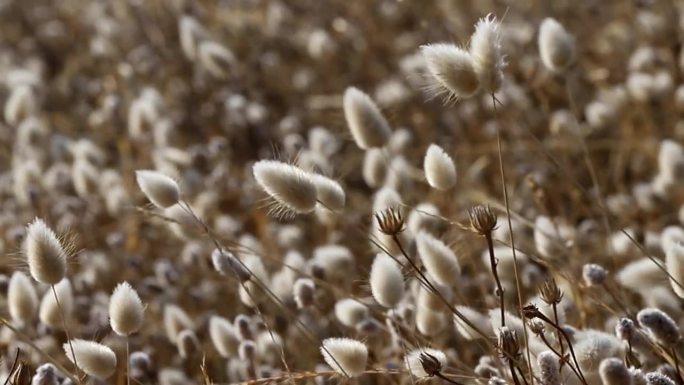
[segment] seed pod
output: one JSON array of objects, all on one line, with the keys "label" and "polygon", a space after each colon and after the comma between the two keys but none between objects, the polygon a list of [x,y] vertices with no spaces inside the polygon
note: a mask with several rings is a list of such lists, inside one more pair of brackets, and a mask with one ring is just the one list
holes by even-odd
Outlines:
[{"label": "seed pod", "polygon": [[[408,352],[404,360],[406,368],[411,374],[419,379],[425,379],[433,376],[434,374],[433,370],[440,371],[447,366],[447,358],[445,353],[440,350],[429,348],[421,348]],[[425,361],[435,362],[438,364],[426,368]],[[431,369],[429,373],[425,369]]]}]

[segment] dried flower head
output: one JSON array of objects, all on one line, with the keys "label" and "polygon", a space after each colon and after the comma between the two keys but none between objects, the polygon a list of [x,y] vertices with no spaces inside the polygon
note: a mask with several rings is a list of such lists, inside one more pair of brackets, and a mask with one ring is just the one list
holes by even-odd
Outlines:
[{"label": "dried flower head", "polygon": [[432,377],[440,373],[447,365],[447,358],[445,353],[440,350],[429,348],[419,348],[408,353],[405,358],[405,365],[412,375],[420,379]]},{"label": "dried flower head", "polygon": [[520,353],[520,345],[518,339],[517,334],[507,326],[503,326],[497,330],[497,348],[501,355],[510,359],[515,359]]},{"label": "dried flower head", "polygon": [[122,336],[127,336],[136,332],[141,328],[144,317],[144,307],[138,294],[131,286],[128,282],[122,282],[117,285],[110,298],[109,309],[110,324],[113,331]]},{"label": "dried flower head", "polygon": [[100,380],[104,380],[111,376],[115,372],[117,365],[117,361],[115,353],[108,347],[97,342],[79,339],[74,339],[67,343],[63,344],[63,348],[66,353],[68,359],[73,362],[73,358],[71,354],[70,345],[72,345],[78,367],[87,374]]},{"label": "dried flower head", "polygon": [[379,229],[382,233],[390,236],[397,235],[405,230],[405,221],[402,214],[400,209],[395,208],[387,208],[374,214],[376,219],[378,223]]},{"label": "dried flower head", "polygon": [[348,87],[345,91],[343,99],[343,105],[346,122],[354,140],[359,148],[366,150],[373,148],[386,146],[391,134],[391,130],[389,124],[377,106],[369,96],[360,90],[354,87]]},{"label": "dried flower head", "polygon": [[317,190],[310,174],[293,165],[273,160],[263,160],[256,162],[253,166],[253,175],[260,187],[276,202],[272,212],[277,215],[284,214],[286,215],[294,213],[307,213],[313,211],[317,202]]},{"label": "dried flower head", "polygon": [[539,294],[540,298],[549,305],[554,304],[559,304],[563,297],[563,293],[556,283],[555,279],[552,278],[544,282],[544,284],[540,287]]},{"label": "dried flower head", "polygon": [[177,182],[168,176],[156,171],[148,170],[136,170],[136,180],[138,185],[147,198],[156,206],[163,209],[173,206],[180,201],[180,191]]},{"label": "dried flower head", "polygon": [[368,356],[368,350],[365,344],[357,340],[346,338],[329,338],[322,341],[321,353],[327,364],[337,372],[347,377],[358,377],[364,372]]},{"label": "dried flower head", "polygon": [[428,90],[433,93],[446,95],[448,99],[466,98],[475,94],[480,89],[480,82],[474,66],[474,60],[469,52],[452,44],[430,44],[421,46],[421,52],[426,64],[430,76]]},{"label": "dried flower head", "polygon": [[542,22],[539,29],[538,44],[540,55],[543,63],[550,71],[559,72],[565,71],[573,62],[575,57],[575,48],[574,39],[558,21],[552,18],[545,18]]},{"label": "dried flower head", "polygon": [[42,219],[37,218],[26,227],[26,238],[24,246],[24,252],[28,262],[30,273],[35,280],[42,283],[53,285],[61,281],[65,277],[67,266],[67,255],[59,240],[52,229],[49,228]]},{"label": "dried flower head", "polygon": [[470,221],[470,227],[472,231],[483,236],[491,236],[491,234],[497,227],[497,216],[494,214],[489,206],[483,206],[479,205],[469,209],[468,213]]}]

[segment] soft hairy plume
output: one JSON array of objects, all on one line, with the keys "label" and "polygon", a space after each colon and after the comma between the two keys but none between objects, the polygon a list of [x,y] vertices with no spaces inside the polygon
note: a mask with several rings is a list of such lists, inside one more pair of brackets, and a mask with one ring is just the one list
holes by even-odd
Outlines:
[{"label": "soft hairy plume", "polygon": [[640,325],[648,331],[650,336],[657,342],[666,346],[672,346],[678,342],[681,336],[679,328],[677,324],[669,315],[657,308],[645,308],[637,313],[637,319]]},{"label": "soft hairy plume", "polygon": [[260,186],[269,196],[275,200],[276,204],[274,211],[277,214],[308,213],[314,210],[317,202],[317,190],[310,174],[295,166],[283,162],[272,160],[263,160],[256,162],[253,166],[253,174],[255,179]]},{"label": "soft hairy plume", "polygon": [[426,178],[431,187],[443,191],[452,188],[456,183],[457,174],[453,159],[439,146],[435,144],[431,144],[428,148],[424,160],[424,170]]},{"label": "soft hairy plume", "polygon": [[227,358],[237,353],[238,347],[240,341],[234,326],[230,321],[222,317],[216,316],[212,316],[209,321],[209,336],[215,348],[222,357]]},{"label": "soft hairy plume", "polygon": [[207,72],[216,78],[223,79],[227,77],[230,73],[231,68],[235,65],[236,60],[234,54],[224,46],[214,41],[206,40],[200,43],[197,51],[198,55],[198,61]]},{"label": "soft hairy plume", "polygon": [[539,369],[539,380],[540,385],[562,385],[560,374],[558,356],[554,353],[550,351],[543,351],[537,355],[537,361]]},{"label": "soft hairy plume", "polygon": [[391,134],[391,129],[389,124],[377,106],[369,96],[362,91],[354,87],[348,87],[345,91],[343,99],[343,106],[346,122],[354,140],[359,148],[366,150],[373,148],[386,146]]},{"label": "soft hairy plume", "polygon": [[372,295],[379,304],[385,307],[391,308],[397,305],[403,297],[404,291],[404,286],[403,277],[400,266],[389,256],[382,254],[378,254],[375,258],[372,265],[369,279]]},{"label": "soft hairy plume", "polygon": [[66,274],[67,256],[65,251],[53,230],[48,227],[42,219],[37,218],[26,227],[26,240],[24,246],[24,250],[32,277],[39,282],[51,285],[56,284],[62,280]]},{"label": "soft hairy plume", "polygon": [[7,295],[8,310],[13,321],[21,325],[25,325],[31,322],[34,318],[38,309],[38,297],[35,289],[30,279],[23,273],[18,271],[13,273],[8,284]]},{"label": "soft hairy plume", "polygon": [[59,330],[63,327],[62,315],[68,323],[74,309],[74,299],[72,287],[68,279],[64,279],[54,286],[55,292],[59,301],[59,307],[52,291],[48,290],[44,295],[41,301],[39,312],[39,318],[42,323],[51,328]]},{"label": "soft hairy plume", "polygon": [[475,72],[480,80],[480,84],[484,91],[491,93],[495,93],[501,86],[503,79],[503,69],[506,65],[504,53],[502,53],[500,24],[494,15],[490,14],[485,17],[480,19],[475,26],[475,30],[471,38],[469,51],[473,59]]},{"label": "soft hairy plume", "polygon": [[475,94],[480,89],[480,81],[476,71],[473,58],[469,52],[452,44],[429,44],[421,47],[421,51],[422,55],[425,60],[430,77],[428,79],[428,89],[431,93],[446,95],[448,99],[466,98]]},{"label": "soft hairy plume", "polygon": [[319,204],[325,207],[325,208],[334,212],[338,212],[344,209],[346,198],[345,192],[341,185],[337,181],[319,174],[311,174],[311,178],[316,190],[316,198]]},{"label": "soft hairy plume", "polygon": [[573,63],[575,56],[575,46],[574,39],[558,21],[550,17],[544,19],[539,27],[538,46],[542,61],[549,70],[556,72],[560,72],[564,71]]},{"label": "soft hairy plume", "polygon": [[368,317],[369,311],[365,305],[351,298],[343,299],[336,302],[334,310],[337,320],[347,327],[355,327],[357,323]]},{"label": "soft hairy plume", "polygon": [[460,275],[460,264],[454,252],[444,243],[430,234],[425,232],[420,232],[416,237],[416,245],[418,253],[429,275],[438,282],[444,285],[450,286],[454,284]]},{"label": "soft hairy plume", "polygon": [[670,282],[673,290],[680,298],[684,298],[684,245],[678,242],[671,242],[667,244],[664,244],[665,260],[665,264],[669,277]]},{"label": "soft hairy plume", "polygon": [[327,364],[331,367],[338,373],[348,377],[357,377],[361,375],[365,369],[368,356],[368,350],[365,344],[357,340],[346,338],[329,338],[322,341],[322,345],[321,352]]},{"label": "soft hairy plume", "polygon": [[163,209],[176,205],[180,200],[180,190],[178,184],[170,177],[159,172],[150,170],[136,170],[136,180],[138,185],[147,198],[156,206]]},{"label": "soft hairy plume", "polygon": [[87,374],[100,380],[104,380],[111,376],[115,372],[117,365],[117,361],[116,356],[112,349],[102,344],[92,341],[80,339],[74,339],[67,343],[63,343],[63,348],[66,353],[68,359],[73,362],[73,358],[70,352],[70,344],[73,348],[77,366]]},{"label": "soft hairy plume", "polygon": [[608,358],[601,361],[599,368],[599,374],[603,385],[628,385],[632,383],[632,375],[621,359],[615,358]]},{"label": "soft hairy plume", "polygon": [[118,334],[122,336],[127,336],[136,332],[141,328],[144,316],[144,307],[138,294],[131,286],[128,282],[122,282],[116,286],[110,299],[109,308],[110,324],[113,330]]}]

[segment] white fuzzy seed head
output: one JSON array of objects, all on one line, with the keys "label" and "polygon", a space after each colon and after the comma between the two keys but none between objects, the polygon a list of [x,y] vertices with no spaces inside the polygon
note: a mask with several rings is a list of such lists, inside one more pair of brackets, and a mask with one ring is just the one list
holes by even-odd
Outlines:
[{"label": "white fuzzy seed head", "polygon": [[74,309],[74,299],[72,287],[68,279],[64,279],[54,286],[55,291],[59,300],[59,307],[52,290],[46,291],[40,303],[39,318],[42,323],[51,328],[59,330],[63,328],[62,314],[68,323]]},{"label": "white fuzzy seed head", "polygon": [[[116,371],[117,361],[115,353],[108,347],[102,344],[96,342],[79,339],[74,339],[70,341],[76,358],[76,365],[87,374],[100,380],[104,380],[111,376]],[[73,357],[71,353],[71,348],[69,343],[64,343],[63,348],[68,359],[73,362]]]},{"label": "white fuzzy seed head", "polygon": [[646,374],[645,373],[645,377],[647,385],[675,385],[674,381],[668,377],[660,373],[656,372],[651,372]]},{"label": "white fuzzy seed head", "polygon": [[468,324],[458,316],[454,316],[454,322],[457,332],[462,336],[468,340],[475,340],[483,338],[482,333],[486,335],[493,335],[493,328],[490,319],[473,308],[466,306],[460,305],[455,307],[461,314],[466,319],[476,328],[474,328]]},{"label": "white fuzzy seed head", "polygon": [[416,237],[416,244],[418,253],[429,275],[439,283],[448,286],[454,285],[460,274],[460,265],[454,252],[444,243],[430,234],[425,232],[420,232]]},{"label": "white fuzzy seed head", "polygon": [[490,14],[485,17],[480,19],[475,26],[475,30],[471,38],[469,51],[473,59],[475,72],[480,80],[480,84],[484,91],[491,93],[496,92],[501,86],[503,79],[503,69],[506,65],[504,54],[502,53],[500,24],[494,15]]},{"label": "white fuzzy seed head", "polygon": [[338,373],[348,377],[357,377],[361,375],[365,369],[368,356],[368,350],[365,344],[357,340],[346,338],[329,338],[322,341],[321,353],[327,364]]},{"label": "white fuzzy seed head", "polygon": [[319,205],[323,206],[325,208],[334,212],[339,212],[344,209],[346,198],[345,192],[341,185],[337,181],[319,174],[311,174],[311,179],[316,189],[316,197]]},{"label": "white fuzzy seed head", "polygon": [[214,41],[206,40],[200,43],[197,50],[198,57],[198,61],[207,72],[218,79],[225,79],[230,73],[231,69],[235,64],[236,59],[233,53],[228,49],[222,45]]},{"label": "white fuzzy seed head", "polygon": [[127,336],[136,332],[141,328],[144,317],[144,307],[138,293],[126,282],[122,282],[116,286],[110,299],[109,308],[110,324],[113,330],[118,334],[122,336]]},{"label": "white fuzzy seed head", "polygon": [[365,152],[362,170],[363,179],[368,186],[372,188],[377,188],[383,185],[387,176],[388,171],[387,166],[387,162],[384,157],[382,149],[378,148],[371,148]]},{"label": "white fuzzy seed head", "polygon": [[438,94],[447,95],[447,99],[467,98],[475,94],[480,89],[480,82],[474,66],[474,62],[471,54],[467,51],[452,44],[432,44],[421,46],[421,54],[425,60],[430,77],[428,87],[429,91]]},{"label": "white fuzzy seed head", "polygon": [[599,370],[599,374],[603,385],[629,385],[632,381],[632,375],[621,359],[615,358],[607,358],[600,363]]},{"label": "white fuzzy seed head", "polygon": [[446,317],[442,311],[435,311],[427,307],[420,306],[416,309],[415,318],[415,323],[418,331],[425,336],[432,337],[443,331],[447,324],[447,320]]},{"label": "white fuzzy seed head", "polygon": [[348,87],[345,91],[343,99],[343,106],[346,122],[354,140],[359,148],[366,150],[371,148],[382,147],[386,144],[390,137],[391,131],[389,124],[377,106],[369,96],[360,90],[354,87]]},{"label": "white fuzzy seed head", "polygon": [[66,262],[67,256],[65,251],[53,230],[48,227],[42,219],[37,218],[27,226],[24,250],[32,277],[39,282],[51,285],[56,284],[62,280],[66,273]]},{"label": "white fuzzy seed head", "polygon": [[684,285],[684,245],[677,242],[669,242],[664,244],[665,262],[666,269],[670,277],[669,280],[673,290],[680,298],[684,298],[684,289],[679,285]]},{"label": "white fuzzy seed head", "polygon": [[293,296],[298,308],[305,308],[312,305],[315,299],[315,289],[316,287],[314,281],[308,278],[299,278],[294,282],[293,287]]},{"label": "white fuzzy seed head", "polygon": [[369,313],[368,308],[363,304],[351,298],[343,299],[336,302],[334,310],[335,315],[339,322],[348,327],[355,327],[357,323],[367,318]]},{"label": "white fuzzy seed head", "polygon": [[436,189],[444,191],[453,187],[456,183],[457,174],[453,159],[439,146],[435,144],[431,144],[428,148],[424,160],[424,168],[425,176],[430,186]]},{"label": "white fuzzy seed head", "polygon": [[163,325],[168,339],[173,343],[175,343],[178,333],[184,329],[194,329],[194,324],[192,320],[185,311],[176,305],[169,304],[164,307],[163,316]]},{"label": "white fuzzy seed head", "polygon": [[168,208],[178,203],[180,199],[180,192],[179,187],[175,180],[168,176],[156,171],[146,170],[136,170],[136,181],[141,190],[152,203],[159,208]]},{"label": "white fuzzy seed head", "polygon": [[222,317],[216,316],[211,316],[209,323],[209,332],[210,338],[215,348],[222,357],[227,358],[237,353],[238,347],[240,341],[234,326],[230,321]]},{"label": "white fuzzy seed head", "polygon": [[59,385],[60,381],[61,373],[59,376],[58,373],[59,373],[53,364],[49,363],[45,363],[40,366],[36,369],[36,372],[31,381],[31,385]]},{"label": "white fuzzy seed head", "polygon": [[637,313],[637,320],[642,327],[647,330],[650,336],[657,342],[666,346],[670,346],[678,342],[680,338],[680,330],[676,323],[669,315],[657,308],[645,308]]},{"label": "white fuzzy seed head", "polygon": [[538,44],[540,55],[543,63],[550,71],[559,72],[565,71],[573,62],[575,57],[575,46],[574,39],[558,21],[552,18],[545,18],[542,22],[539,29]]},{"label": "white fuzzy seed head", "polygon": [[584,282],[589,286],[599,286],[603,284],[607,278],[608,274],[607,270],[600,265],[599,264],[584,264],[582,273]]},{"label": "white fuzzy seed head", "polygon": [[8,286],[7,299],[10,316],[15,322],[21,325],[25,325],[31,322],[35,316],[38,309],[38,297],[35,289],[30,279],[24,274],[20,272],[14,272],[11,277]]},{"label": "white fuzzy seed head", "polygon": [[272,212],[277,215],[282,214],[305,213],[313,211],[317,202],[317,191],[310,174],[293,165],[273,160],[262,160],[257,162],[253,166],[253,174],[257,182],[266,193],[275,200],[276,204]]},{"label": "white fuzzy seed head", "polygon": [[224,250],[214,249],[211,255],[212,263],[216,271],[223,275],[227,275],[230,277],[237,275],[241,282],[245,282],[249,280],[251,276],[250,272],[231,252]]},{"label": "white fuzzy seed head", "polygon": [[543,351],[537,355],[537,361],[539,368],[539,375],[540,385],[560,385],[562,384],[560,375],[558,355],[550,351]]},{"label": "white fuzzy seed head", "polygon": [[404,360],[406,368],[411,374],[419,379],[425,379],[431,376],[432,374],[427,373],[424,368],[422,362],[421,355],[427,355],[431,356],[430,358],[434,357],[443,369],[447,366],[447,358],[445,353],[440,350],[429,348],[421,348],[410,351],[406,356]]},{"label": "white fuzzy seed head", "polygon": [[393,259],[386,255],[382,254],[378,254],[375,258],[372,265],[369,279],[372,295],[379,304],[385,307],[391,308],[397,305],[402,298],[404,293],[404,286],[403,277],[400,266]]}]

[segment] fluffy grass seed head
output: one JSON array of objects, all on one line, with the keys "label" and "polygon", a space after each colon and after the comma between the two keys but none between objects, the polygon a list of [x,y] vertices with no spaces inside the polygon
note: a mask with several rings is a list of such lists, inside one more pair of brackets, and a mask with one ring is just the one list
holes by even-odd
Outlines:
[{"label": "fluffy grass seed head", "polygon": [[418,253],[429,275],[439,283],[448,286],[453,285],[456,281],[460,274],[460,264],[454,252],[444,243],[427,232],[421,232],[416,235],[416,245]]},{"label": "fluffy grass seed head", "polygon": [[[104,380],[111,376],[115,372],[117,365],[117,361],[116,356],[112,349],[102,344],[92,341],[80,339],[74,339],[70,342],[74,352],[77,366],[87,374],[100,380]],[[69,360],[73,362],[73,358],[69,342],[63,344],[63,348]]]},{"label": "fluffy grass seed head", "polygon": [[232,67],[234,67],[236,60],[234,54],[229,49],[217,42],[210,40],[201,41],[197,50],[198,57],[198,61],[207,72],[218,79],[223,79],[229,76]]},{"label": "fluffy grass seed head", "polygon": [[63,329],[62,314],[68,322],[74,309],[74,297],[72,287],[68,279],[64,279],[54,286],[55,291],[59,300],[59,307],[51,290],[46,291],[41,301],[39,311],[39,318],[42,323],[53,329],[59,330]]},{"label": "fluffy grass seed head", "polygon": [[475,26],[475,30],[471,38],[469,51],[473,59],[474,67],[475,71],[478,76],[482,89],[489,93],[495,93],[501,86],[503,79],[503,70],[506,65],[505,57],[502,51],[500,23],[494,15],[490,14],[485,17],[480,19]]},{"label": "fluffy grass seed head", "polygon": [[156,206],[163,209],[173,206],[179,202],[180,198],[180,190],[178,185],[174,179],[157,171],[147,170],[136,170],[136,180],[139,187],[149,200]]},{"label": "fluffy grass seed head", "polygon": [[216,316],[212,316],[209,321],[209,336],[216,350],[217,350],[221,357],[227,358],[238,353],[237,352],[240,341],[234,325],[228,320],[222,317]]},{"label": "fluffy grass seed head", "polygon": [[448,100],[471,97],[480,89],[480,81],[476,71],[473,58],[469,52],[455,45],[451,44],[440,43],[421,46],[421,53],[426,63],[429,74],[428,81],[428,90],[437,95],[446,95]]},{"label": "fluffy grass seed head", "polygon": [[[422,379],[432,377],[437,366],[441,369],[447,367],[447,356],[443,351],[431,348],[420,348],[411,351],[407,354],[404,360],[406,368],[413,376]],[[430,365],[430,367],[425,367],[424,363],[427,361],[438,363],[435,365]],[[430,373],[425,370],[430,368]]]},{"label": "fluffy grass seed head", "polygon": [[315,298],[315,292],[316,288],[315,283],[312,279],[306,278],[299,278],[294,282],[293,287],[293,297],[298,308],[302,309],[310,306],[314,304]]},{"label": "fluffy grass seed head", "polygon": [[346,198],[345,192],[341,185],[337,181],[319,174],[311,174],[311,178],[316,190],[316,197],[318,204],[323,206],[325,208],[334,212],[339,212],[344,209]]},{"label": "fluffy grass seed head", "polygon": [[348,87],[345,91],[343,98],[343,106],[345,118],[349,129],[354,140],[359,148],[366,150],[373,148],[382,147],[386,145],[391,135],[391,129],[389,124],[373,100],[366,94],[362,91],[354,87]]},{"label": "fluffy grass seed head", "polygon": [[439,146],[435,144],[431,144],[428,148],[424,160],[424,168],[425,176],[430,186],[438,190],[444,191],[453,187],[456,183],[457,176],[455,166],[452,158]]},{"label": "fluffy grass seed head", "polygon": [[397,305],[403,297],[404,291],[404,286],[403,277],[400,266],[389,256],[382,254],[378,254],[375,258],[372,265],[369,279],[372,295],[379,304],[385,307],[391,308]]},{"label": "fluffy grass seed head", "polygon": [[558,355],[550,351],[543,351],[537,355],[537,361],[539,369],[539,379],[541,385],[560,385],[562,384],[560,375]]},{"label": "fluffy grass seed head", "polygon": [[317,202],[317,190],[310,174],[295,166],[283,162],[272,160],[263,160],[256,162],[253,166],[253,174],[255,179],[262,189],[276,202],[272,212],[278,215],[284,215],[308,213],[314,210]]},{"label": "fluffy grass seed head", "polygon": [[365,319],[368,318],[369,312],[368,308],[363,304],[350,298],[338,300],[335,304],[334,311],[337,320],[345,326],[353,328],[360,322]]},{"label": "fluffy grass seed head", "polygon": [[36,281],[47,284],[52,285],[56,284],[64,278],[67,268],[67,255],[59,240],[53,230],[49,228],[42,219],[37,218],[26,227],[26,238],[24,246],[24,252],[26,256],[29,267],[30,274]]},{"label": "fluffy grass seed head", "polygon": [[556,20],[550,17],[544,19],[539,27],[538,46],[543,64],[550,70],[554,72],[563,72],[573,63],[575,56],[575,44],[573,36]]},{"label": "fluffy grass seed head", "polygon": [[678,326],[674,320],[669,315],[657,308],[645,308],[637,313],[637,320],[642,327],[646,329],[651,337],[657,342],[666,346],[670,346],[678,342],[680,338],[680,331]]},{"label": "fluffy grass seed head", "polygon": [[665,265],[670,277],[669,279],[673,290],[680,298],[684,298],[684,289],[679,285],[684,285],[684,245],[677,242],[669,242],[663,245],[665,256]]},{"label": "fluffy grass seed head", "polygon": [[651,372],[646,374],[645,373],[645,377],[647,385],[675,385],[676,383],[671,379],[667,376],[658,372]]},{"label": "fluffy grass seed head", "polygon": [[12,274],[8,285],[7,294],[8,310],[13,321],[20,325],[25,325],[31,322],[34,318],[38,309],[38,297],[35,289],[30,279],[22,272],[17,271]]},{"label": "fluffy grass seed head", "polygon": [[127,336],[136,332],[141,328],[144,317],[144,307],[138,294],[131,286],[128,282],[122,282],[117,285],[110,298],[109,307],[110,324],[113,330],[118,334],[122,336]]},{"label": "fluffy grass seed head", "polygon": [[348,377],[357,377],[361,375],[365,369],[368,356],[368,350],[365,344],[357,340],[346,338],[329,338],[322,341],[321,352],[326,363],[338,373]]},{"label": "fluffy grass seed head", "polygon": [[602,360],[599,366],[599,375],[603,384],[606,385],[628,385],[632,383],[632,375],[621,359],[612,357]]}]

